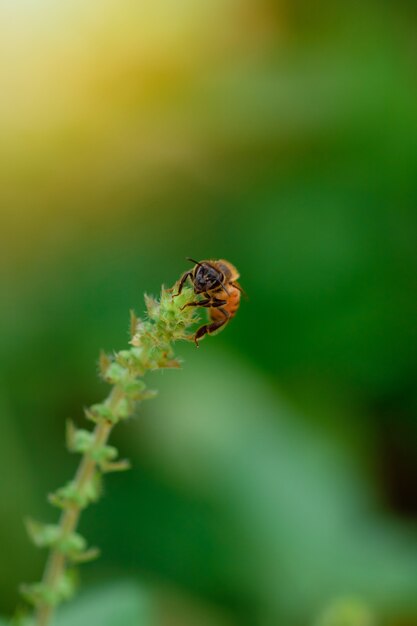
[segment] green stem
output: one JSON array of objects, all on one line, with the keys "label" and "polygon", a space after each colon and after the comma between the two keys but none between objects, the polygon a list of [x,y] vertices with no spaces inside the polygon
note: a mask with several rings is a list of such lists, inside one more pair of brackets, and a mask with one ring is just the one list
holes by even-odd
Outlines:
[{"label": "green stem", "polygon": [[[56,588],[65,570],[66,564],[66,559],[64,554],[56,549],[52,549],[49,555],[42,580],[44,584],[52,589]],[[97,463],[89,454],[83,454],[74,480],[74,484],[78,491],[82,492],[83,488],[90,482],[96,469]],[[81,507],[73,506],[62,513],[59,523],[62,538],[67,536],[76,530],[81,513]],[[94,442],[94,446],[99,447],[106,444],[112,430],[114,424],[110,422],[99,422],[96,426],[93,432]],[[50,604],[43,603],[37,607],[36,616],[36,626],[47,626],[52,618],[54,610],[54,607]],[[117,406],[118,402],[123,398],[123,391],[114,386],[109,396],[108,401],[109,409],[114,410]]]}]

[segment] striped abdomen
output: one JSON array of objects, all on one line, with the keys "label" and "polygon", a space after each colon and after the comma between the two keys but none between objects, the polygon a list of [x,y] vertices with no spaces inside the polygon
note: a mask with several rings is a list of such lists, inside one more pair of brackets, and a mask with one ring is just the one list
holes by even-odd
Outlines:
[{"label": "striped abdomen", "polygon": [[222,309],[229,313],[230,318],[234,317],[239,307],[240,301],[240,291],[235,287],[231,285],[228,286],[229,295],[224,292],[220,294],[216,294],[216,299],[220,300],[224,300],[224,305],[218,308],[213,307],[209,309],[209,313],[210,317],[213,321],[223,321],[225,317],[221,310]]}]

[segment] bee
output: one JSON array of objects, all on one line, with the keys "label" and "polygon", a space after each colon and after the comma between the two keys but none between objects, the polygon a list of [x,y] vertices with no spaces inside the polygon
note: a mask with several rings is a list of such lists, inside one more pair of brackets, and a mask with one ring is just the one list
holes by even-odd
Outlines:
[{"label": "bee", "polygon": [[235,267],[229,262],[225,260],[204,260],[199,262],[187,257],[187,260],[195,264],[193,269],[185,272],[179,280],[177,293],[173,295],[173,299],[180,295],[186,281],[190,277],[195,295],[202,295],[203,299],[187,303],[181,309],[188,307],[203,307],[208,309],[210,323],[202,325],[194,335],[195,345],[199,347],[198,341],[206,335],[214,332],[225,326],[236,313],[239,307],[241,294],[243,290],[237,281],[240,275]]}]

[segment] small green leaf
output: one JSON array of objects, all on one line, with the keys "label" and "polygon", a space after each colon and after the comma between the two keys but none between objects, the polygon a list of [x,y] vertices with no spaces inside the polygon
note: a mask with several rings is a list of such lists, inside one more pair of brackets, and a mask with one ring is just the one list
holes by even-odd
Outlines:
[{"label": "small green leaf", "polygon": [[114,420],[114,416],[111,410],[107,404],[105,402],[99,403],[92,405],[89,409],[85,409],[85,413],[87,418],[92,421],[96,423],[102,420],[105,420],[113,422]]},{"label": "small green leaf", "polygon": [[99,361],[99,370],[101,374],[102,377],[104,377],[106,372],[108,369],[111,363],[111,358],[103,351],[100,352]]},{"label": "small green leaf", "polygon": [[72,481],[63,487],[59,488],[56,492],[50,494],[48,498],[51,504],[60,508],[65,509],[75,507],[83,509],[91,502],[97,500],[99,496],[99,493],[95,486],[96,479],[95,478],[86,484],[81,493],[76,484]]},{"label": "small green leaf", "polygon": [[30,518],[28,518],[25,522],[26,529],[34,544],[38,547],[50,547],[56,544],[60,537],[62,531],[59,526],[41,523]]},{"label": "small green leaf", "polygon": [[122,366],[116,362],[112,362],[105,372],[104,377],[106,381],[110,384],[115,385],[120,384],[125,378],[128,373],[125,367]]},{"label": "small green leaf", "polygon": [[141,397],[142,392],[146,389],[146,385],[142,379],[136,378],[127,378],[121,385],[124,391],[130,396],[135,399],[137,399]]},{"label": "small green leaf", "polygon": [[58,603],[61,603],[63,601],[68,600],[74,595],[77,585],[78,578],[75,570],[67,570],[61,577],[58,582],[56,586],[56,593],[58,597]]},{"label": "small green leaf", "polygon": [[88,452],[92,447],[94,443],[94,435],[93,433],[83,429],[74,429],[71,434],[72,440],[72,447],[70,451],[74,452],[83,453],[81,454]]},{"label": "small green leaf", "polygon": [[55,594],[48,593],[43,583],[36,583],[28,584],[24,583],[20,585],[19,590],[20,593],[27,602],[35,607],[39,606],[42,603],[49,605],[54,606],[56,602]]},{"label": "small green leaf", "polygon": [[115,359],[118,364],[125,368],[128,368],[135,364],[136,359],[130,350],[121,350],[115,355]]},{"label": "small green leaf", "polygon": [[134,405],[130,399],[124,397],[119,401],[114,409],[113,414],[114,418],[113,421],[118,420],[126,419],[132,415],[134,409]]},{"label": "small green leaf", "polygon": [[117,458],[118,452],[117,448],[108,445],[104,445],[97,448],[91,450],[90,455],[98,464],[108,461],[112,461]]},{"label": "small green leaf", "polygon": [[125,471],[130,469],[132,464],[127,460],[121,460],[116,462],[103,462],[100,466],[101,471],[105,473]]},{"label": "small green leaf", "polygon": [[160,311],[160,306],[158,300],[147,294],[145,294],[144,297],[148,315],[150,319],[154,320],[158,319]]},{"label": "small green leaf", "polygon": [[158,394],[158,391],[149,389],[150,390],[146,390],[142,395],[142,399],[144,400],[147,400],[155,398]]},{"label": "small green leaf", "polygon": [[74,532],[63,537],[58,541],[56,543],[57,548],[61,553],[70,555],[85,552],[87,545],[87,540],[78,533]]},{"label": "small green leaf", "polygon": [[96,559],[100,556],[100,549],[93,547],[82,552],[74,553],[67,556],[73,564],[78,564],[84,563],[92,561]]}]

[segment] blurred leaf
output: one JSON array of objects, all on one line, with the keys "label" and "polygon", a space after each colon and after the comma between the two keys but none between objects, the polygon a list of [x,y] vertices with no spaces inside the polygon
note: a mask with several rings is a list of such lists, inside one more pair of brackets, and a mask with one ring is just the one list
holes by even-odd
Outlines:
[{"label": "blurred leaf", "polygon": [[106,587],[101,587],[83,594],[68,605],[61,608],[57,614],[56,626],[89,626],[96,624],[102,626],[148,626],[151,622],[150,602],[146,594],[133,583],[126,582]]},{"label": "blurred leaf", "polygon": [[[216,508],[221,519],[228,519],[227,546],[218,545],[213,559],[221,562],[222,553],[230,558],[217,573],[221,578],[222,588],[232,588],[236,594],[248,593],[265,615],[273,615],[275,620],[305,621],[334,598],[352,593],[378,612],[389,615],[395,610],[417,609],[417,547],[414,536],[410,531],[379,511],[371,486],[341,441],[334,439],[323,430],[315,429],[281,402],[278,395],[257,377],[257,373],[220,352],[206,340],[204,360],[195,356],[179,380],[164,380],[159,401],[151,410],[153,416],[141,425],[141,437],[146,436],[158,467],[164,467],[167,478],[196,499],[209,502]],[[176,547],[180,554],[191,549],[184,536],[182,549]],[[203,402],[207,390],[216,392]],[[156,531],[164,533],[163,521]],[[199,567],[205,567],[202,553]]]},{"label": "blurred leaf", "polygon": [[367,606],[354,598],[340,598],[328,605],[325,609],[318,617],[313,626],[375,626],[375,620],[373,615]]}]

